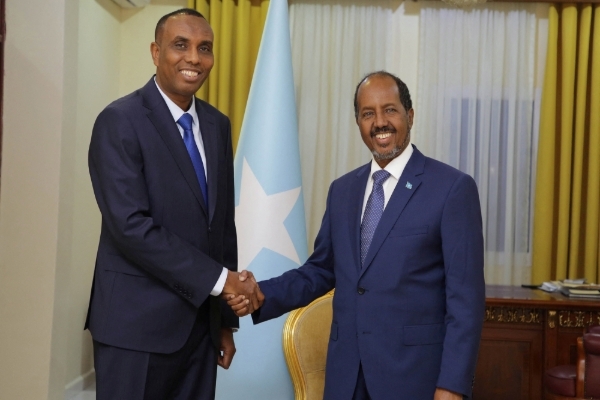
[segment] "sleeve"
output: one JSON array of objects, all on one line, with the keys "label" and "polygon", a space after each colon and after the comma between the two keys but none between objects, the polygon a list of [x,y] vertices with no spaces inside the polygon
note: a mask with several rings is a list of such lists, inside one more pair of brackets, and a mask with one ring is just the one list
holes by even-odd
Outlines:
[{"label": "sleeve", "polygon": [[93,129],[88,158],[90,174],[95,195],[102,216],[103,234],[109,234],[111,243],[125,259],[126,267],[133,265],[160,280],[195,306],[199,307],[209,295],[224,267],[179,236],[159,225],[155,222],[152,215],[147,182],[144,175],[144,160],[135,127],[122,109],[108,106],[98,117]]},{"label": "sleeve", "polygon": [[[227,119],[226,139],[227,138],[226,144],[227,188],[227,201],[223,243],[224,253],[224,267],[234,272],[238,270],[238,257],[237,236],[235,224],[235,199],[234,178],[233,155],[230,123]],[[225,327],[239,328],[239,319],[223,299],[221,299],[221,325]]]},{"label": "sleeve", "polygon": [[335,287],[334,260],[331,233],[330,208],[334,182],[330,187],[327,200],[327,206],[318,235],[315,240],[314,251],[303,266],[286,272],[280,276],[258,283],[265,297],[264,305],[251,316],[255,324],[276,318],[290,311],[307,305],[318,297],[322,296]]},{"label": "sleeve", "polygon": [[484,250],[480,204],[476,184],[470,176],[463,174],[456,181],[450,191],[443,210],[441,227],[442,245],[446,279],[446,313],[445,322],[446,328],[441,365],[437,386],[469,396],[471,393],[485,310],[485,288],[483,267],[484,261]]}]

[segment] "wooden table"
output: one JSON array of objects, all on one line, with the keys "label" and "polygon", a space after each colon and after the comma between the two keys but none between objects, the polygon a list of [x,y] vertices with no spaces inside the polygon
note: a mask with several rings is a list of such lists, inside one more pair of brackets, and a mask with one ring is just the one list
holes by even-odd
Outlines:
[{"label": "wooden table", "polygon": [[545,370],[556,365],[575,364],[576,356],[576,339],[583,334],[585,327],[592,325],[600,325],[600,301],[593,299],[570,299],[560,294],[548,293],[538,290],[512,286],[486,285],[486,313],[476,373],[473,398],[477,400],[543,400],[543,377]]}]

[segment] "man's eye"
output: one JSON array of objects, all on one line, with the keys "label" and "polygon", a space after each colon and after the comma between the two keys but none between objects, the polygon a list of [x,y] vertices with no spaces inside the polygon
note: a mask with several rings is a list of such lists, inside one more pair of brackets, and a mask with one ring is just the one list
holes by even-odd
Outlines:
[{"label": "man's eye", "polygon": [[385,110],[387,111],[385,112],[389,113],[393,113],[397,110],[394,108],[389,108]]},{"label": "man's eye", "polygon": [[179,49],[184,49],[186,47],[184,43],[177,43],[176,42],[175,47]]},{"label": "man's eye", "polygon": [[369,117],[373,115],[373,112],[370,111],[368,112],[363,113],[363,117]]},{"label": "man's eye", "polygon": [[200,49],[201,52],[206,52],[210,53],[211,52],[211,48],[208,46],[201,46]]}]

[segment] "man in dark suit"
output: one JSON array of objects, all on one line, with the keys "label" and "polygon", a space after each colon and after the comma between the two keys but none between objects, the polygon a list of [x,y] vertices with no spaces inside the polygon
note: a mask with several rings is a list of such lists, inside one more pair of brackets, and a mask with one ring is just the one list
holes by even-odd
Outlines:
[{"label": "man in dark suit", "polygon": [[[480,206],[476,184],[471,177],[451,167],[426,157],[409,143],[414,113],[408,89],[400,79],[384,71],[371,73],[358,84],[355,96],[356,120],[363,140],[374,156],[371,162],[339,178],[331,184],[321,228],[315,242],[315,250],[304,266],[259,284],[265,297],[264,305],[252,315],[256,324],[305,305],[334,288],[333,313],[326,368],[325,399],[421,400],[426,399],[459,399],[470,396],[484,314],[483,244]],[[229,303],[240,316],[251,311],[232,296]]]},{"label": "man in dark suit", "polygon": [[237,318],[226,305],[221,309],[221,297],[229,293],[244,294],[248,308],[259,307],[260,301],[255,282],[251,278],[242,283],[238,278],[234,202],[232,147],[229,120],[221,112],[193,96],[209,75],[213,64],[213,32],[204,17],[194,10],[182,9],[165,16],[158,22],[151,52],[157,73],[144,87],[112,103],[100,113],[94,126],[89,152],[89,169],[94,191],[102,216],[102,225],[87,323],[93,338],[98,399],[214,399],[217,364],[228,369],[235,351],[232,331],[239,326]]}]

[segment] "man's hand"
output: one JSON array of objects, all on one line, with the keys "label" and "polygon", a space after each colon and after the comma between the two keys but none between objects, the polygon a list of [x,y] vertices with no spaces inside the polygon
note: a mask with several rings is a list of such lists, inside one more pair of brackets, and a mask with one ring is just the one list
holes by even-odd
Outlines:
[{"label": "man's hand", "polygon": [[229,302],[233,299],[237,298],[239,300],[234,304],[237,305],[236,309],[232,308],[238,316],[243,316],[253,312],[261,306],[264,300],[264,296],[260,290],[253,275],[250,271],[243,271],[242,273],[238,273],[229,271],[227,277],[221,296]]},{"label": "man's hand", "polygon": [[221,328],[221,334],[220,351],[217,362],[219,366],[225,369],[229,368],[236,351],[235,345],[233,337],[233,332],[231,328]]},{"label": "man's hand", "polygon": [[464,399],[462,395],[445,389],[439,388],[437,388],[434,395],[434,400],[460,400]]},{"label": "man's hand", "polygon": [[238,317],[242,317],[250,314],[249,300],[245,299],[243,295],[236,296],[231,294],[228,299],[227,303]]},{"label": "man's hand", "polygon": [[258,283],[257,282],[252,272],[248,270],[243,270],[243,271],[239,273],[239,280],[243,282],[247,280],[249,277],[254,283]]}]

